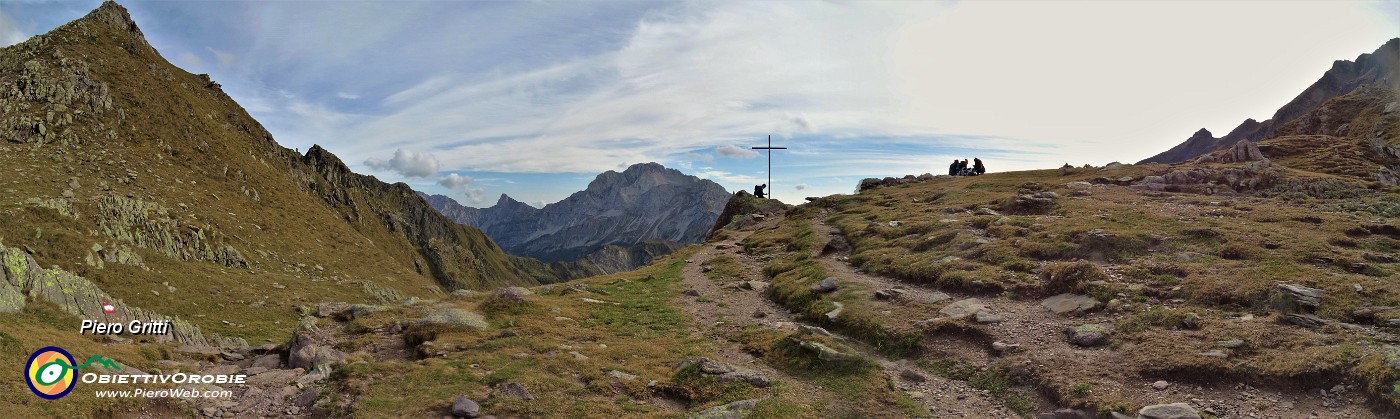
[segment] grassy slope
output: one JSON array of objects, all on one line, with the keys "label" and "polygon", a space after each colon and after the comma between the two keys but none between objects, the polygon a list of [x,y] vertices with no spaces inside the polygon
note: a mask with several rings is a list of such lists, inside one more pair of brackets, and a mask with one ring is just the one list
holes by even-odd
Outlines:
[{"label": "grassy slope", "polygon": [[[1127,366],[1095,371],[1108,377],[1137,374],[1194,377],[1223,376],[1267,381],[1349,376],[1370,384],[1373,394],[1391,394],[1388,383],[1398,378],[1377,367],[1385,352],[1365,335],[1331,326],[1315,332],[1270,321],[1241,324],[1226,319],[1246,313],[1269,317],[1270,291],[1281,280],[1317,287],[1326,293],[1319,316],[1352,322],[1351,311],[1360,306],[1400,305],[1400,268],[1393,263],[1370,263],[1364,255],[1391,254],[1400,244],[1393,231],[1397,206],[1396,191],[1367,189],[1365,183],[1329,175],[1297,172],[1263,196],[1218,196],[1141,192],[1118,186],[1096,187],[1090,196],[1071,197],[1066,182],[1160,174],[1167,166],[1147,165],[1108,170],[1078,169],[1063,177],[1058,171],[1030,171],[934,181],[910,186],[878,189],[860,195],[831,197],[824,203],[837,211],[832,219],[854,246],[852,261],[863,269],[937,287],[1015,299],[1051,295],[1070,288],[1116,302],[1112,309],[1128,318],[1119,324],[1121,346],[1112,358]],[[1031,372],[1040,385],[1063,400],[1107,407],[1128,405],[1116,395],[1085,395],[1094,378],[1056,371],[1057,360],[1027,357],[1050,367]],[[806,304],[806,286],[825,275],[798,256],[770,262],[776,300],[801,310]],[[978,208],[1001,209],[1003,202],[1032,181],[1065,196],[1053,210],[1041,215],[969,215]],[[753,246],[798,249],[812,231],[795,222],[786,229],[755,234]],[[1049,271],[1066,268],[1076,259],[1091,260],[1100,272],[1069,280],[1069,285],[1048,281]],[[1196,355],[1216,342],[1239,338],[1251,346],[1227,362]],[[1188,312],[1204,317],[1202,330],[1178,330],[1179,321]],[[996,240],[979,244],[969,229],[982,229]],[[1086,233],[1100,228],[1116,236],[1099,240]],[[863,328],[889,330],[900,326],[876,322]],[[793,218],[810,217],[809,210],[798,209]],[[875,343],[872,333],[852,333]],[[806,280],[786,288],[789,277]],[[1348,199],[1318,199],[1340,194]]]}]

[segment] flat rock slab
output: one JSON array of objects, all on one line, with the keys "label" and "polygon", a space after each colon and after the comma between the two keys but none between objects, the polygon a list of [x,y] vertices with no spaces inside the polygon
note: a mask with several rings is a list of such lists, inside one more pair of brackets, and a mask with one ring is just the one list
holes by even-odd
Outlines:
[{"label": "flat rock slab", "polygon": [[1173,403],[1167,404],[1147,406],[1138,411],[1139,419],[1201,419],[1199,413],[1187,403]]},{"label": "flat rock slab", "polygon": [[1053,312],[1060,315],[1077,314],[1082,314],[1093,310],[1099,307],[1099,301],[1092,297],[1068,293],[1050,297],[1042,301],[1041,305]]},{"label": "flat rock slab", "polygon": [[986,305],[976,298],[969,298],[952,303],[940,310],[940,314],[952,319],[961,319],[973,316],[979,312],[987,310]]}]

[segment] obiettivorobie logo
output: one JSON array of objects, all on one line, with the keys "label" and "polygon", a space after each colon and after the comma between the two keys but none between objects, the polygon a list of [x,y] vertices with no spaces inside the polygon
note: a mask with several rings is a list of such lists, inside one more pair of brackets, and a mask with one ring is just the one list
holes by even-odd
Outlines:
[{"label": "obiettivorobie logo", "polygon": [[[82,365],[75,365],[75,360],[69,352],[57,346],[48,346],[35,351],[25,366],[26,383],[34,394],[44,399],[53,400],[64,397],[73,390],[78,381],[87,384],[112,385],[144,384],[165,385],[202,384],[229,385],[246,384],[246,374],[206,374],[178,372],[171,374],[146,374],[134,369],[132,374],[110,374],[123,369],[121,365],[109,358],[99,355],[93,355]],[[183,398],[198,397],[231,397],[232,393],[226,390],[166,389],[152,390],[139,388],[132,390],[101,390],[96,393],[97,397],[179,397]],[[93,372],[80,373],[76,371],[94,364],[99,364],[109,371],[101,374]]]},{"label": "obiettivorobie logo", "polygon": [[113,370],[121,370],[120,366],[110,359],[99,355],[92,355],[85,364],[75,365],[75,361],[71,354],[58,346],[48,346],[34,352],[26,364],[25,372],[26,382],[33,393],[42,398],[50,400],[58,399],[65,396],[73,390],[76,385],[76,370],[98,363]]}]

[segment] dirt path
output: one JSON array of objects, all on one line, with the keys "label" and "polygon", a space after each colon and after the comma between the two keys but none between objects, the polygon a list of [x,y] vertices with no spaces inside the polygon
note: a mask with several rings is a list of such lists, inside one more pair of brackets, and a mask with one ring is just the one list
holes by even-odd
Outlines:
[{"label": "dirt path", "polygon": [[[727,341],[725,336],[751,324],[759,324],[776,330],[796,331],[800,325],[809,325],[764,296],[761,288],[768,282],[758,268],[766,261],[744,253],[739,244],[749,233],[741,231],[738,237],[710,244],[694,255],[683,271],[682,288],[696,290],[700,297],[686,297],[682,309],[694,318],[702,328],[693,332],[707,335],[725,345],[718,355],[720,361],[752,368],[788,383],[798,393],[816,395],[820,390],[771,368],[741,349],[737,343]],[[883,357],[853,339],[846,338],[847,342],[860,351],[861,355],[876,362],[896,387],[924,406],[936,417],[1015,417],[999,401],[961,381],[949,380],[921,369],[907,360],[895,361]],[[722,256],[728,256],[738,261],[743,273],[741,278],[722,282],[710,279],[704,272],[706,262]],[[741,288],[739,283],[755,280],[753,290]],[[758,230],[781,220],[771,219],[759,225]],[[912,379],[906,370],[915,372],[924,380]],[[764,316],[756,319],[755,312],[762,312]]]}]

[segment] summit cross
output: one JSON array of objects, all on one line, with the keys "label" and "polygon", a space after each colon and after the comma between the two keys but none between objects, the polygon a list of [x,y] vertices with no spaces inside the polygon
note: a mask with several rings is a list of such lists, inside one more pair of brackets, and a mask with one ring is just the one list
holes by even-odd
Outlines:
[{"label": "summit cross", "polygon": [[772,174],[771,166],[772,160],[772,150],[779,149],[788,149],[785,147],[772,147],[771,135],[768,135],[768,146],[764,147],[750,147],[754,150],[766,150],[768,159],[768,166],[767,170],[768,180],[767,186],[768,194],[768,199],[773,199],[773,192],[776,190],[773,186],[771,178]]}]

